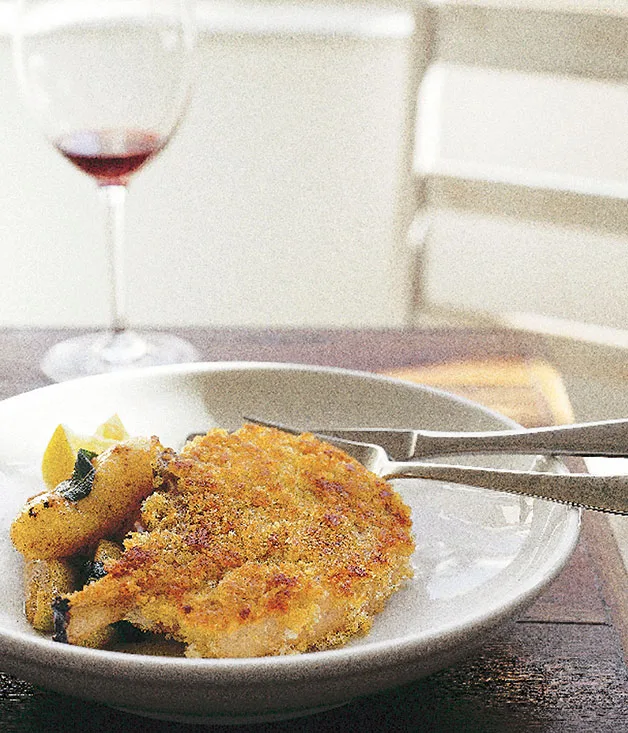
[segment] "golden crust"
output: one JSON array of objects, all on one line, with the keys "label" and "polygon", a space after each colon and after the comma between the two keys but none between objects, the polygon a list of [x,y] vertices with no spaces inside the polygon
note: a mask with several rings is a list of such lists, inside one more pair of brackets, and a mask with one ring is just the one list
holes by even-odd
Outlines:
[{"label": "golden crust", "polygon": [[165,449],[154,462],[156,490],[144,503],[141,519],[146,531],[129,535],[122,559],[107,566],[108,576],[71,596],[67,639],[72,642],[93,631],[94,609],[102,603],[116,606],[118,612],[106,618],[128,618],[141,627],[166,633],[187,644],[187,655],[213,657],[282,654],[330,647],[370,628],[373,614],[380,611],[388,597],[412,574],[409,561],[413,548],[409,510],[388,483],[374,475],[338,449],[307,434],[297,437],[272,429],[248,425],[232,434],[216,429],[186,445],[180,455]]}]

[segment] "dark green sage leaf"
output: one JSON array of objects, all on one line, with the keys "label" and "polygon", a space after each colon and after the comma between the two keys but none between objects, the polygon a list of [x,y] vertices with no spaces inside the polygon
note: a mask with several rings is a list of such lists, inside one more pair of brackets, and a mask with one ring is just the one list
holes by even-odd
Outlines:
[{"label": "dark green sage leaf", "polygon": [[63,482],[57,487],[56,491],[69,501],[77,501],[88,496],[92,489],[95,474],[95,470],[91,462],[93,458],[97,456],[97,453],[84,449],[79,449],[72,476],[71,478]]},{"label": "dark green sage leaf", "polygon": [[78,452],[71,480],[76,481],[82,480],[95,472],[92,464],[92,460],[99,455],[95,452],[81,448]]}]

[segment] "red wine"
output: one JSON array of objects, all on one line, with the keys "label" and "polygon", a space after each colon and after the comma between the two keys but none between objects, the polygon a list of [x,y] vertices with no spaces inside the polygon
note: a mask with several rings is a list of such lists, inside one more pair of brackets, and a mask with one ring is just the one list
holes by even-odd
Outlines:
[{"label": "red wine", "polygon": [[58,150],[81,170],[95,178],[99,185],[126,185],[131,174],[135,172],[165,145],[165,140],[153,132],[138,130],[113,130],[95,131],[85,130],[71,133],[58,139],[55,144]]}]

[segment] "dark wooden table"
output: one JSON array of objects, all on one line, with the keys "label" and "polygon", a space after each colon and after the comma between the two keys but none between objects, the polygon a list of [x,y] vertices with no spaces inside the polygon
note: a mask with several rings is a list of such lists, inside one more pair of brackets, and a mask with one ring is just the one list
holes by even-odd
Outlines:
[{"label": "dark wooden table", "polygon": [[[440,732],[543,731],[595,732],[628,730],[628,674],[625,651],[628,646],[628,596],[625,570],[605,517],[585,512],[582,537],[573,558],[558,579],[527,612],[463,663],[401,688],[357,701],[331,712],[282,723],[209,729],[213,730],[297,733],[320,731],[436,731]],[[529,425],[568,420],[569,408],[558,375],[546,361],[540,339],[506,331],[475,331],[463,329],[429,329],[405,331],[205,330],[177,331],[194,342],[205,359],[298,362],[393,373],[456,391],[508,412]],[[4,733],[86,731],[156,732],[199,731],[199,727],[147,720],[91,703],[55,694],[0,673],[0,730]],[[0,331],[0,399],[46,384],[38,365],[47,347],[69,333],[58,331]]]}]

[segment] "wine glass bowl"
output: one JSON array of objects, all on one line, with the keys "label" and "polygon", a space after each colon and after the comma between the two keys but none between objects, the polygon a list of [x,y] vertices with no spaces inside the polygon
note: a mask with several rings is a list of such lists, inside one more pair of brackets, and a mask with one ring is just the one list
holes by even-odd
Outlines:
[{"label": "wine glass bowl", "polygon": [[129,329],[126,307],[126,286],[124,280],[124,207],[127,188],[133,176],[168,144],[184,116],[190,94],[195,40],[194,8],[192,0],[18,0],[14,38],[14,57],[19,87],[46,138],[71,163],[95,182],[105,202],[107,243],[109,248],[110,318],[107,330],[57,344],[45,357],[42,368],[54,381],[121,368],[195,360],[198,356],[190,344],[167,334],[138,334]]},{"label": "wine glass bowl", "polygon": [[81,170],[96,179],[98,185],[127,185],[132,174],[141,168],[146,162],[163,148],[167,141],[159,137],[155,132],[128,129],[96,130],[87,130],[76,131],[62,136],[55,141],[55,146],[60,153]]}]

